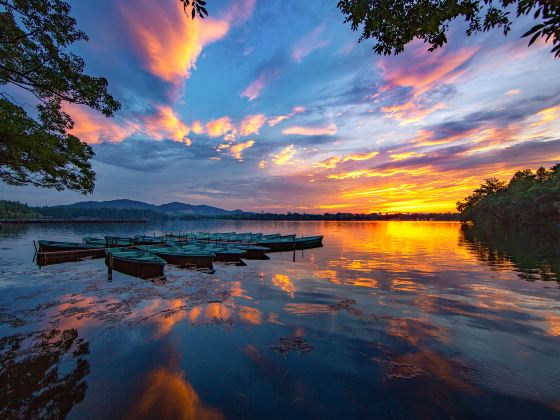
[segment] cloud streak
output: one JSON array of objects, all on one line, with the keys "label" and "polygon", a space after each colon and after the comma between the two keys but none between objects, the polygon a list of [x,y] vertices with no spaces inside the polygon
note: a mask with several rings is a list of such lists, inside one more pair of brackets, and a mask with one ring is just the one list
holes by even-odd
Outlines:
[{"label": "cloud streak", "polygon": [[282,130],[282,133],[286,135],[312,136],[319,136],[326,135],[331,136],[337,134],[337,129],[336,124],[332,123],[325,126],[293,126]]}]

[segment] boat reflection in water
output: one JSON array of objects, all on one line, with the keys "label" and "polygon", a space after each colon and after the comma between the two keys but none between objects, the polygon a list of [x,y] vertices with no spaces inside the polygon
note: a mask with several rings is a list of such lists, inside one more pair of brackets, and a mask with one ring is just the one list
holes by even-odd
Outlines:
[{"label": "boat reflection in water", "polygon": [[[71,396],[67,411],[70,418],[98,417],[175,418],[184,413],[185,417],[232,418],[302,417],[319,418],[558,418],[560,411],[560,294],[557,238],[528,232],[524,235],[487,228],[462,228],[459,223],[423,222],[289,222],[179,221],[150,225],[146,236],[182,231],[294,232],[298,236],[325,236],[323,248],[270,253],[268,261],[248,260],[246,267],[215,263],[213,275],[166,265],[166,284],[144,282],[115,271],[109,283],[101,260],[95,260],[37,268],[30,263],[33,250],[30,238],[47,237],[56,240],[76,240],[87,234],[102,236],[107,228],[37,226],[1,237],[0,273],[0,333],[2,337],[46,328],[73,329],[91,345],[87,359],[92,371],[74,387],[85,394]],[[0,397],[11,408],[24,406],[18,393]],[[121,227],[117,235],[131,236],[137,226]],[[31,345],[22,340],[22,352]],[[40,378],[44,368],[36,366]]]}]

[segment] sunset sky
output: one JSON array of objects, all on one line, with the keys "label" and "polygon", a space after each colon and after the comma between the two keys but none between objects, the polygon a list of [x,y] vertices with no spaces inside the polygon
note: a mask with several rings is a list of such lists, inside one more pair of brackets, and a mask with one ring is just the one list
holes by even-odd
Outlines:
[{"label": "sunset sky", "polygon": [[422,42],[411,43],[405,53],[396,57],[375,56],[372,40],[357,44],[359,34],[351,31],[336,6],[337,0],[281,1],[259,0],[208,0],[209,19],[188,19],[177,0],[102,0],[94,2],[70,1],[79,26],[91,39],[73,49],[86,60],[88,74],[107,77],[111,93],[122,103],[122,110],[111,120],[83,106],[66,107],[76,122],[74,134],[94,146],[97,181],[94,194],[85,198],[76,193],[0,185],[1,198],[23,201],[34,205],[70,203],[86,199],[99,200],[127,198],[159,204],[172,201],[213,205],[228,209],[313,212],[432,211],[454,211],[455,203],[487,177],[509,178],[516,169],[550,166],[560,160],[560,60],[553,61],[549,46],[541,42],[529,48],[520,35],[532,25],[530,20],[519,21],[507,37],[498,31],[466,37],[463,24],[452,25],[449,45],[431,54]]}]

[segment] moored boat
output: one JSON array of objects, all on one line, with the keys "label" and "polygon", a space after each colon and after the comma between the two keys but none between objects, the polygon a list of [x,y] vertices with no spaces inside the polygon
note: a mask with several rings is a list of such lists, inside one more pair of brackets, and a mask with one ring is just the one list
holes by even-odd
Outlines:
[{"label": "moored boat", "polygon": [[166,240],[167,239],[161,236],[152,236],[138,235],[132,238],[131,237],[132,242],[136,245],[161,245],[165,243]]},{"label": "moored boat", "polygon": [[107,240],[103,238],[91,237],[83,237],[83,242],[86,244],[95,245],[99,245],[106,246],[107,242]]},{"label": "moored boat", "polygon": [[212,252],[199,250],[184,249],[179,247],[148,245],[141,245],[136,247],[137,249],[154,254],[162,258],[168,263],[179,266],[196,266],[196,267],[212,269],[215,256]]},{"label": "moored boat", "polygon": [[244,244],[234,245],[231,246],[245,251],[245,255],[243,255],[244,258],[249,259],[268,260],[269,258],[265,253],[270,252],[271,248],[261,246]]},{"label": "moored boat", "polygon": [[104,246],[96,244],[88,244],[76,242],[54,241],[40,240],[36,242],[39,246],[38,252],[46,252],[69,251],[88,250],[97,251],[101,251],[103,253]]},{"label": "moored boat", "polygon": [[277,238],[265,239],[257,242],[257,245],[267,247],[274,251],[282,251],[296,249],[302,249],[318,247],[322,246],[323,235],[304,237],[296,237],[291,235]]},{"label": "moored boat", "polygon": [[108,248],[106,262],[113,269],[122,273],[141,278],[153,278],[163,276],[166,261],[157,255],[138,249],[124,248]]},{"label": "moored boat", "polygon": [[132,244],[132,239],[128,237],[110,236],[105,236],[105,240],[107,245],[110,247],[122,247],[131,246]]},{"label": "moored boat", "polygon": [[210,252],[215,255],[215,261],[232,262],[240,264],[244,264],[240,257],[245,256],[246,251],[232,246],[220,245],[216,245],[209,243],[192,242],[188,242],[183,244],[179,243],[177,245],[184,249],[187,249],[193,251],[201,251]]}]

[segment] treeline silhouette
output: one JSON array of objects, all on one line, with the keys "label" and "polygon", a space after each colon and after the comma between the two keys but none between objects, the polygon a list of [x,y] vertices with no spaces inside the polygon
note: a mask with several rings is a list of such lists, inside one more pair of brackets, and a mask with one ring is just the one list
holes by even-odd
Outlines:
[{"label": "treeline silhouette", "polygon": [[55,207],[31,207],[19,202],[0,200],[0,219],[53,219],[74,220],[78,219],[91,220],[148,220],[152,221],[169,220],[190,220],[209,219],[232,220],[275,220],[280,221],[289,220],[300,221],[327,220],[342,221],[395,220],[425,220],[454,221],[459,220],[459,215],[455,213],[375,213],[368,214],[352,213],[329,213],[319,214],[291,212],[287,213],[241,212],[218,215],[211,215],[180,213],[166,213],[143,209],[89,208]]},{"label": "treeline silhouette", "polygon": [[224,217],[218,217],[233,220],[296,220],[303,221],[307,220],[311,221],[316,220],[350,221],[403,220],[428,220],[451,221],[458,221],[460,216],[456,213],[388,213],[385,214],[381,213],[362,214],[356,213],[326,213],[322,214],[292,213],[285,214],[271,213],[243,213],[228,215]]},{"label": "treeline silhouette", "polygon": [[0,219],[15,219],[36,218],[41,216],[41,215],[28,206],[24,204],[17,201],[0,200]]},{"label": "treeline silhouette", "polygon": [[560,222],[560,163],[548,169],[541,167],[535,171],[528,169],[517,171],[508,183],[495,178],[491,178],[487,180],[469,196],[457,203],[457,209],[460,213],[462,221],[472,221],[476,223],[492,222],[511,225],[516,224],[555,223]]},{"label": "treeline silhouette", "polygon": [[152,210],[138,209],[97,208],[95,209],[85,208],[52,207],[38,207],[33,209],[45,218],[58,219],[91,219],[114,220],[168,220],[166,213],[157,212]]}]

